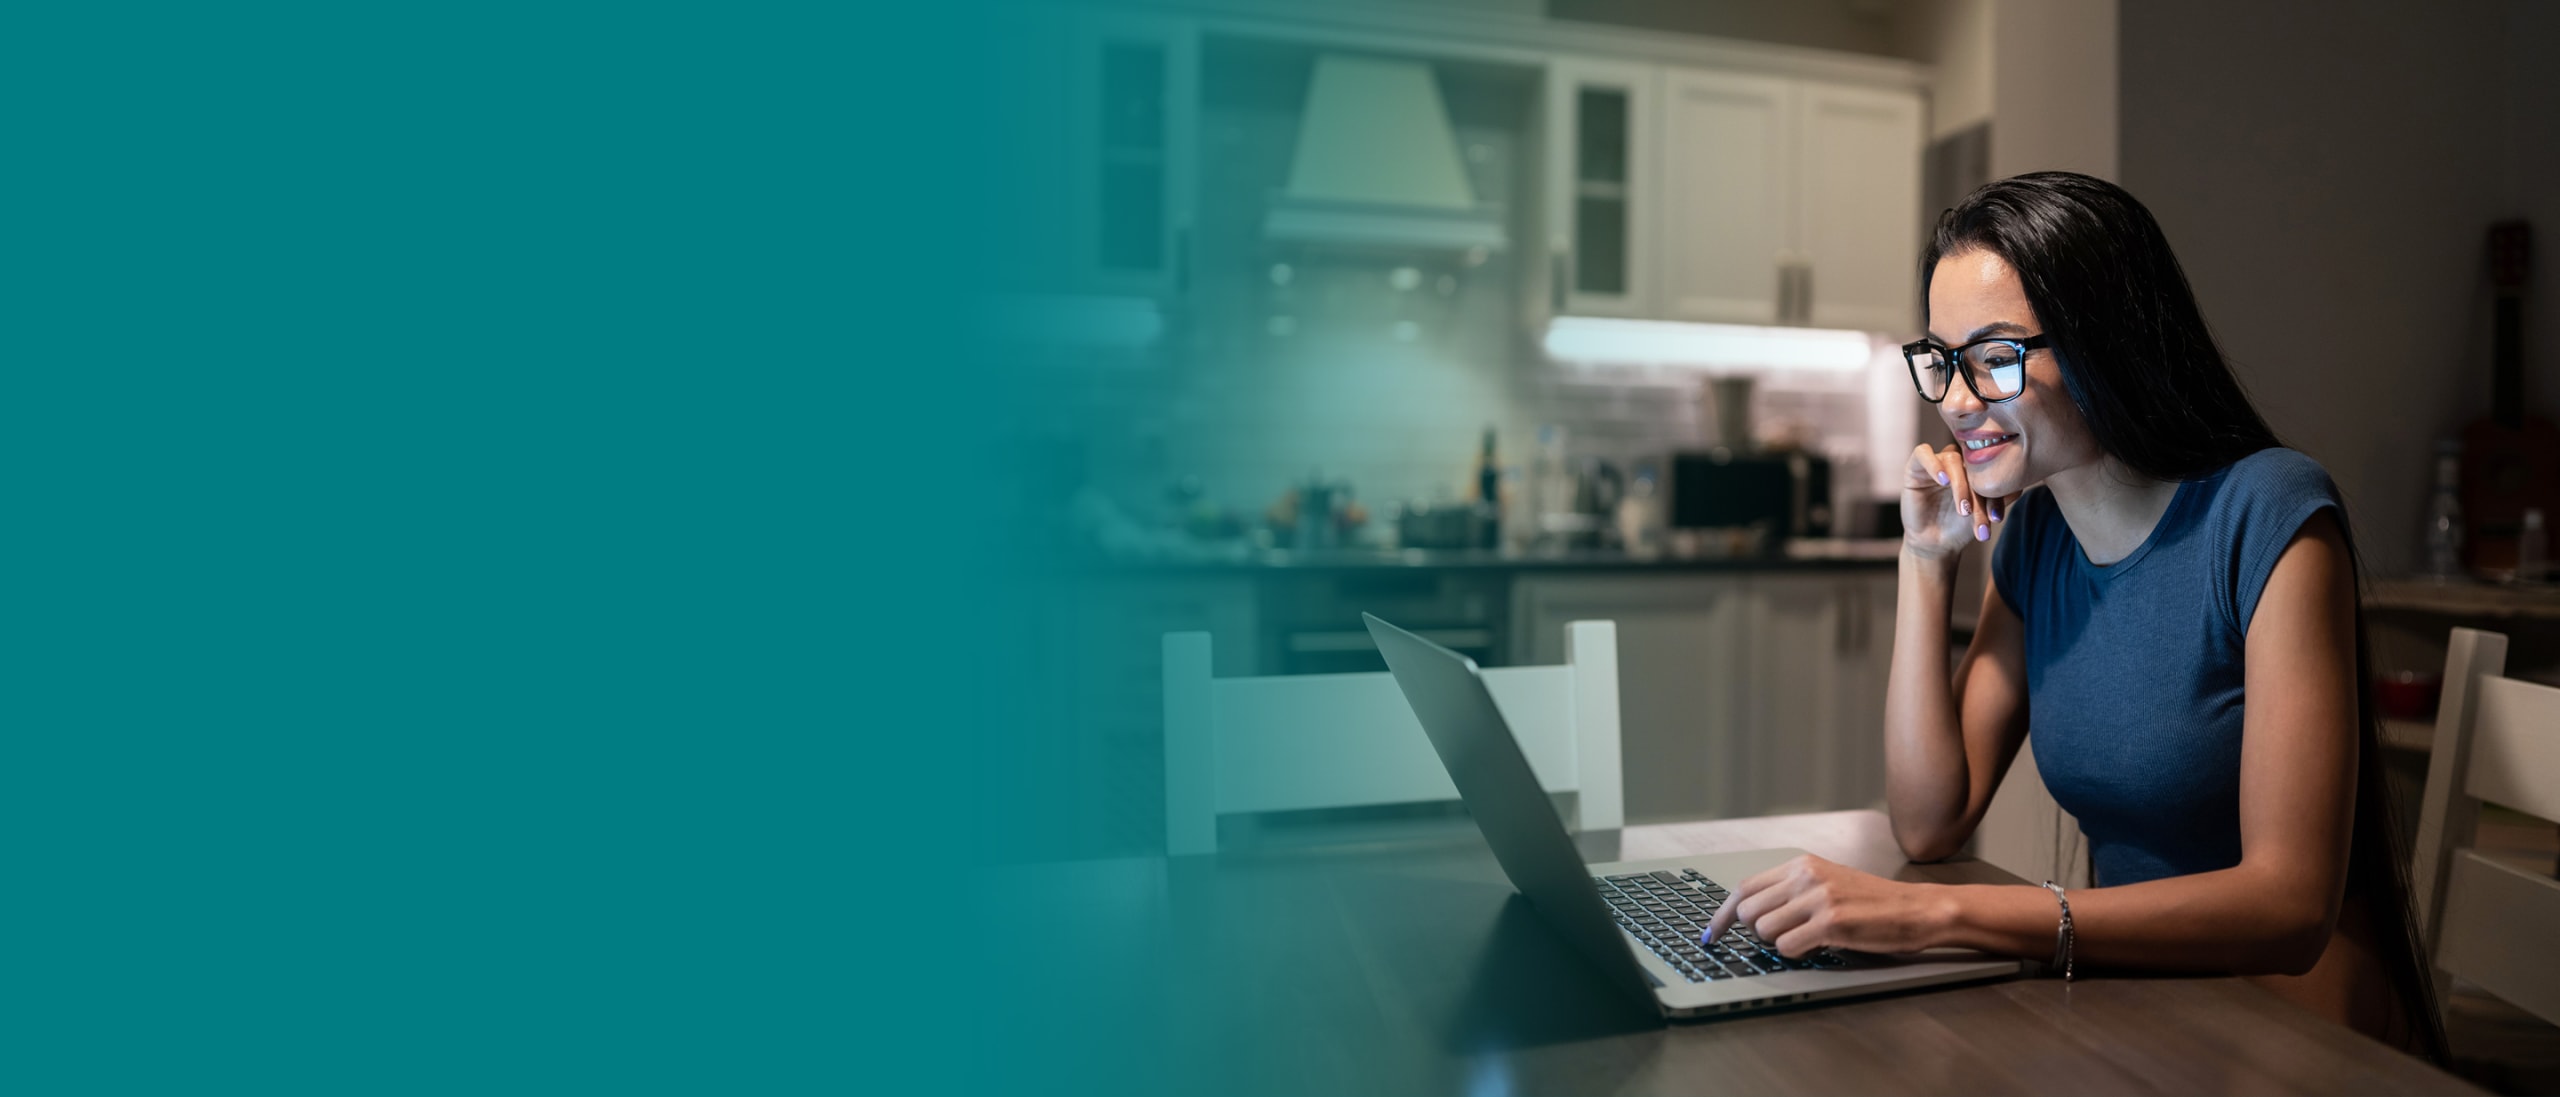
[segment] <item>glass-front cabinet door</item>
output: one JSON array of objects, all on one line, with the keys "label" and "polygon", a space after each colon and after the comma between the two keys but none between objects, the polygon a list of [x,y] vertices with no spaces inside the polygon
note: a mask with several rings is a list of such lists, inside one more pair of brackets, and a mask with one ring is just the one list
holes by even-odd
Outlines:
[{"label": "glass-front cabinet door", "polygon": [[1653,224],[1659,207],[1656,131],[1657,73],[1652,66],[1585,59],[1558,59],[1549,66],[1547,101],[1547,271],[1550,313],[1560,315],[1644,316],[1653,311],[1655,269]]},{"label": "glass-front cabinet door", "polygon": [[1074,36],[1072,101],[1076,104],[1072,161],[1066,182],[1073,204],[1071,251],[1077,288],[1093,292],[1170,296],[1182,293],[1188,280],[1196,81],[1196,33],[1178,21],[1097,16],[1081,21]]}]

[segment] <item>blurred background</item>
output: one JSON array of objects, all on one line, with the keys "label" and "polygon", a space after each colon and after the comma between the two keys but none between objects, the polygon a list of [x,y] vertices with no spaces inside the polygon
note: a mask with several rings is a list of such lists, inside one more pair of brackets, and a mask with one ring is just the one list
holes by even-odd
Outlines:
[{"label": "blurred background", "polygon": [[[2560,81],[2542,61],[2560,44],[2560,12],[2542,3],[2118,3],[1999,0],[1403,0],[1363,3],[1025,1],[989,44],[1006,136],[981,328],[1013,379],[986,399],[1006,477],[1000,527],[1030,567],[1018,651],[1037,670],[1023,801],[1045,803],[1040,840],[1063,854],[1163,849],[1162,635],[1209,631],[1221,676],[1381,670],[1356,617],[1373,610],[1494,666],[1557,661],[1566,619],[1619,621],[1630,821],[1865,806],[1882,793],[1874,734],[1891,634],[1896,477],[1913,443],[1947,441],[1934,413],[1914,396],[1894,348],[1920,332],[1916,254],[1936,213],[1990,178],[2062,168],[2122,182],[2166,228],[2226,352],[2280,435],[2328,467],[2350,503],[2387,663],[2418,677],[2440,664],[2445,621],[2542,612],[2516,567],[2560,382],[2549,277],[2501,290],[2490,263],[2490,225],[2560,217]],[[2027,806],[1983,839],[2024,863],[2068,843]],[[2503,345],[2494,332],[2501,294],[2523,319]]]},{"label": "blurred background", "polygon": [[[2237,369],[2281,434],[2332,470],[2351,507],[2394,706],[2395,774],[2416,772],[2449,624],[2510,632],[2509,673],[2554,678],[2559,616],[2530,511],[2559,507],[2557,281],[2493,263],[2493,224],[2560,225],[2560,7],[2535,0],[982,0],[701,12],[666,6],[48,8],[20,20],[10,422],[14,752],[6,769],[39,1017],[20,1041],[83,1090],[166,1071],[320,1092],[532,1083],[785,1090],[889,1060],[938,1090],[1014,1069],[1048,1089],[1145,981],[1111,970],[1149,941],[1147,897],[1199,859],[1169,857],[1164,637],[1203,632],[1219,677],[1377,670],[1359,614],[1373,611],[1494,667],[1560,663],[1567,620],[1616,621],[1627,823],[1872,805],[1894,596],[1894,474],[1902,451],[1943,437],[1891,349],[1919,333],[1915,256],[1934,213],[1986,179],[2057,167],[2119,180],[2160,217]],[[1000,1024],[901,902],[913,880],[967,908],[963,929],[1046,967]],[[1980,838],[1982,856],[2034,877],[2070,859],[2069,824],[2017,774]],[[1125,873],[1126,887],[994,896],[1063,860]],[[1386,828],[1468,825],[1444,804],[1376,803],[1336,821]],[[1290,844],[1308,820],[1229,813],[1218,844]]]}]

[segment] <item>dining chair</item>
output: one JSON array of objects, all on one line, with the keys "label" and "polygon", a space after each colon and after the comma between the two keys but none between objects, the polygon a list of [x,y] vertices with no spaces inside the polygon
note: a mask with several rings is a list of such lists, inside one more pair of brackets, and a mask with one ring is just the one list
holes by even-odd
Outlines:
[{"label": "dining chair", "polygon": [[2546,820],[2560,819],[2560,688],[2504,677],[2508,637],[2498,633],[2456,627],[2451,631],[2443,689],[2427,771],[2412,877],[2422,936],[2432,960],[2441,1000],[2449,993],[2452,978],[2459,977],[2548,1022],[2560,1023],[2560,934],[2560,881],[2484,855],[2474,845],[2483,801]]},{"label": "dining chair", "polygon": [[[1237,678],[1212,677],[1210,634],[1188,631],[1163,636],[1167,851],[1174,856],[1215,852],[1220,815],[1457,800],[1457,791],[1392,675],[1386,672]],[[1547,791],[1576,793],[1575,825],[1585,831],[1618,829],[1623,822],[1618,685],[1614,622],[1577,621],[1566,624],[1566,660],[1563,664],[1484,669],[1481,676]]]}]

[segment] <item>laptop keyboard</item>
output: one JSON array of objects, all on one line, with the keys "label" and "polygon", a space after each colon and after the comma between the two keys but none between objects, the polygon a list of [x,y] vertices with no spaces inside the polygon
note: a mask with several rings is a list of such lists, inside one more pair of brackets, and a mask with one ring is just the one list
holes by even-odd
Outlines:
[{"label": "laptop keyboard", "polygon": [[1594,883],[1611,907],[1618,925],[1693,983],[1774,973],[1787,970],[1813,970],[1846,967],[1846,961],[1829,949],[1819,949],[1803,958],[1785,958],[1773,946],[1760,940],[1747,925],[1733,925],[1713,945],[1701,945],[1699,937],[1729,892],[1693,869],[1594,877]]}]

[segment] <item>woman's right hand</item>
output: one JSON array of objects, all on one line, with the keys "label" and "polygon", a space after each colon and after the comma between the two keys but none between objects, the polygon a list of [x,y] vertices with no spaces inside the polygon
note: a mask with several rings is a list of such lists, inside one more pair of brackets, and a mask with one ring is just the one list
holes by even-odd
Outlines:
[{"label": "woman's right hand", "polygon": [[1901,505],[1906,550],[1924,559],[1954,561],[1969,544],[1990,539],[1991,524],[2006,517],[2009,499],[1976,495],[1969,484],[1960,446],[1951,445],[1940,451],[1922,443],[1911,453]]}]

